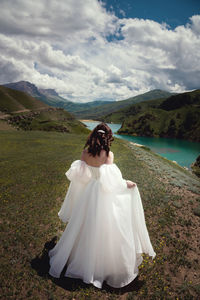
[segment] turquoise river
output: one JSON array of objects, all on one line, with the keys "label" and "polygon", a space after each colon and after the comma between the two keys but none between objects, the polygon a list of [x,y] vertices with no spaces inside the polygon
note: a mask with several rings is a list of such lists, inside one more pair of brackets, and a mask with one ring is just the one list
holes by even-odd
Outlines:
[{"label": "turquoise river", "polygon": [[[116,134],[117,130],[121,127],[121,124],[107,123],[112,130],[115,136],[118,138],[130,141],[135,143],[144,145],[148,147],[153,151],[158,154],[170,160],[175,161],[180,165],[184,167],[190,168],[191,164],[195,161],[197,157],[200,153],[200,143],[196,142],[192,142],[184,140],[179,139],[163,138],[141,137],[137,136],[137,137],[126,135],[120,135]],[[82,121],[88,128],[88,129],[92,130],[99,122],[91,121]]]}]

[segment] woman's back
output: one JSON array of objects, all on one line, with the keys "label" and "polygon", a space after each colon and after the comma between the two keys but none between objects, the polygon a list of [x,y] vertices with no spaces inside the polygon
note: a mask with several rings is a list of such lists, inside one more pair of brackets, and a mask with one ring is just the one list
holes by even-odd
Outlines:
[{"label": "woman's back", "polygon": [[85,151],[84,149],[81,156],[81,160],[85,161],[87,165],[94,167],[99,167],[103,164],[112,164],[114,156],[112,152],[110,150],[108,156],[107,155],[105,150],[101,150],[100,155],[93,156],[89,153],[88,152],[86,148]]}]

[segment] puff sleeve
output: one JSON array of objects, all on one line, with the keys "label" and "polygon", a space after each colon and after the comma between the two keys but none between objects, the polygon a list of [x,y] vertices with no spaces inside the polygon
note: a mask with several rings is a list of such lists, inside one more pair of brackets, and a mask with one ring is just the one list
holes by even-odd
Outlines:
[{"label": "puff sleeve", "polygon": [[100,167],[100,182],[102,187],[104,191],[109,192],[122,192],[127,189],[127,184],[125,179],[123,179],[120,169],[118,168],[116,164],[112,163],[114,164],[105,164]]},{"label": "puff sleeve", "polygon": [[85,183],[87,183],[91,178],[91,172],[87,165],[84,161],[80,160],[77,160],[72,163],[70,168],[65,174],[70,181],[79,181]]}]

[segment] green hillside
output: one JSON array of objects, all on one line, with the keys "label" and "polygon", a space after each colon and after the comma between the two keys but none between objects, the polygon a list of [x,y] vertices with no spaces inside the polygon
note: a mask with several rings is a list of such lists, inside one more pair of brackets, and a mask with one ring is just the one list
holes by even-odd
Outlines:
[{"label": "green hillside", "polygon": [[1,121],[0,126],[0,130],[5,130],[5,128],[14,128],[20,130],[38,130],[53,131],[81,133],[82,132],[88,133],[88,129],[80,122],[73,116],[68,112],[62,109],[56,108],[51,107],[44,103],[23,92],[16,90],[11,89],[0,85],[0,117]]},{"label": "green hillside", "polygon": [[30,110],[34,110],[48,107],[49,106],[39,100],[37,100],[31,96],[23,92],[15,90],[2,86],[0,86],[0,111],[3,111],[11,113],[11,112],[28,109]]},{"label": "green hillside", "polygon": [[118,101],[111,103],[107,103],[103,105],[98,106],[98,110],[96,107],[89,108],[79,111],[74,112],[74,114],[77,118],[82,119],[91,119],[102,120],[103,116],[107,115],[129,106],[132,104],[139,103],[143,101],[148,101],[152,99],[166,98],[172,95],[171,93],[156,89],[158,90],[153,90],[143,94],[132,97],[126,100]]}]

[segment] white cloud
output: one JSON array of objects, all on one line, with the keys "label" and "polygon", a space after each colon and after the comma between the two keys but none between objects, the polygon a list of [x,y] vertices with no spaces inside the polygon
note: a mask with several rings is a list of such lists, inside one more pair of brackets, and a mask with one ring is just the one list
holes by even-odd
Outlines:
[{"label": "white cloud", "polygon": [[[1,84],[8,82],[20,80],[27,80],[43,88],[53,88],[63,96],[74,101],[89,101],[102,98],[124,99],[151,89],[159,88],[179,92],[199,88],[200,76],[200,15],[191,16],[189,23],[171,30],[167,24],[160,24],[151,20],[118,18],[105,10],[101,2],[94,0],[59,0],[37,0],[33,2],[24,0],[1,0],[0,5],[1,12],[0,27],[0,63],[1,69],[0,80]],[[114,38],[118,35],[121,39]]]}]

